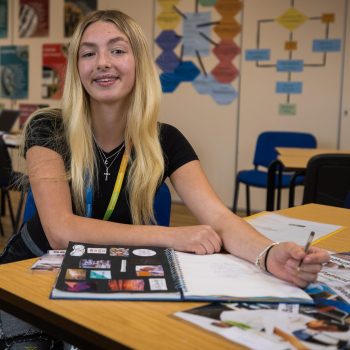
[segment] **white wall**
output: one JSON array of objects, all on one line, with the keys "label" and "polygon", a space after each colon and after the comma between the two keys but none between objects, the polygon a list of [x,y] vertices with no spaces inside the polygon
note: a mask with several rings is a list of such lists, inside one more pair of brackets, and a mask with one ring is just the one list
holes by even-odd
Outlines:
[{"label": "white wall", "polygon": [[[292,97],[293,103],[297,104],[297,115],[288,117],[278,115],[278,104],[284,101],[284,96],[274,93],[274,85],[277,80],[281,80],[281,74],[271,69],[257,69],[254,63],[241,60],[242,56],[237,57],[234,62],[237,67],[242,63],[240,77],[232,84],[237,90],[241,82],[240,99],[227,106],[220,106],[208,96],[199,95],[189,83],[184,83],[172,94],[165,94],[162,102],[160,120],[176,126],[186,135],[199,155],[203,167],[215,189],[228,207],[232,205],[235,170],[251,167],[255,143],[258,134],[264,130],[296,130],[314,132],[321,147],[336,147],[340,140],[343,148],[350,148],[350,115],[342,115],[342,129],[339,133],[340,110],[350,110],[349,78],[350,70],[350,48],[346,46],[347,62],[344,79],[342,69],[343,57],[341,53],[328,54],[326,67],[305,70],[300,76],[304,86],[304,94]],[[50,34],[48,38],[19,39],[17,27],[18,0],[10,0],[10,31],[8,39],[0,39],[0,45],[29,45],[30,51],[30,91],[28,100],[11,101],[0,99],[8,107],[15,108],[20,103],[49,103],[52,107],[59,104],[54,100],[41,99],[41,67],[42,63],[41,44],[46,43],[63,43],[68,41],[63,35],[63,0],[50,0]],[[236,19],[243,22],[243,34],[234,39],[239,46],[242,40],[242,55],[246,49],[255,47],[256,40],[257,20],[265,18],[275,18],[282,14],[291,4],[291,0],[244,0],[243,21],[238,15]],[[153,20],[158,10],[157,0],[98,0],[99,8],[117,8],[127,13],[136,19],[143,28],[153,48],[155,59],[160,52],[153,40],[160,30]],[[342,38],[345,26],[344,16],[347,0],[294,0],[295,7],[309,16],[332,11],[336,14],[336,22],[331,25],[330,36]],[[298,57],[310,60],[318,59],[316,54],[309,52],[305,45],[318,35],[323,36],[323,27],[314,21],[307,23],[294,32],[302,50],[297,53]],[[273,51],[273,59],[285,57],[285,52],[279,48],[286,39],[287,33],[274,23],[264,34],[262,44]],[[252,196],[252,208],[258,210],[265,209],[265,190],[255,190]],[[181,0],[176,6],[185,11],[193,11],[195,1]],[[218,61],[212,56],[204,59],[207,70],[211,70]],[[242,188],[239,206],[244,207],[244,192]],[[181,22],[175,30],[181,35],[182,27]],[[350,25],[347,29],[348,42],[350,37]],[[344,83],[344,94],[342,95],[342,83]],[[214,32],[213,39],[218,39]],[[348,25],[350,17],[348,8]]]}]

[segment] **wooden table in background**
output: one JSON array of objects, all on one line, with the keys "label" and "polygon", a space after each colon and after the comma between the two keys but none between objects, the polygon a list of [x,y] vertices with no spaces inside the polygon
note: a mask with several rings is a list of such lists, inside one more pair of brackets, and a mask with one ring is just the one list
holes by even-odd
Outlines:
[{"label": "wooden table in background", "polygon": [[279,154],[278,158],[282,163],[284,167],[290,170],[302,170],[306,169],[308,161],[315,155],[326,154],[350,154],[350,150],[341,150],[333,149],[317,148],[313,149],[307,148],[297,148],[277,147],[276,150]]},{"label": "wooden table in background", "polygon": [[[343,150],[320,148],[298,148],[276,147],[276,150],[279,154],[276,160],[269,165],[268,172],[267,197],[266,198],[266,210],[270,211],[275,210],[275,190],[278,189],[277,204],[277,208],[278,210],[281,199],[281,190],[276,182],[276,177],[281,176],[283,171],[289,171],[294,172],[300,175],[304,175],[308,162],[313,156],[323,154],[350,154],[350,150]],[[289,188],[289,195],[288,206],[290,207],[294,206],[294,190],[295,192],[294,184],[291,184]]]},{"label": "wooden table in background", "polygon": [[[35,259],[23,261],[0,266],[0,307],[5,310],[46,330],[57,337],[67,340],[82,349],[91,350],[108,349],[108,350],[132,348],[139,349],[172,349],[176,350],[187,349],[245,349],[245,347],[233,343],[219,336],[206,331],[196,326],[176,318],[172,315],[177,311],[189,309],[205,303],[183,302],[166,302],[118,301],[53,300],[48,299],[57,273],[45,271],[39,272],[29,270]],[[350,210],[313,204],[302,206],[281,210],[279,213],[298,218],[346,226],[346,229],[320,242],[318,246],[337,251],[350,251]]]}]

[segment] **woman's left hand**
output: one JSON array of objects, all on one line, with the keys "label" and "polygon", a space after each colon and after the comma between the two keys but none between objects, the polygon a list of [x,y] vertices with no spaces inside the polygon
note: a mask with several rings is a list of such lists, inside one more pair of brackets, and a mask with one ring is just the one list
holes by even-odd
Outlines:
[{"label": "woman's left hand", "polygon": [[[315,247],[310,247],[307,253],[305,253],[303,247],[291,242],[283,242],[271,248],[268,256],[267,265],[268,271],[275,276],[286,281],[291,282],[300,287],[306,287],[308,284],[316,281],[318,272],[320,272],[323,264],[329,261],[329,253],[323,249]],[[300,267],[298,266],[302,260]]]}]

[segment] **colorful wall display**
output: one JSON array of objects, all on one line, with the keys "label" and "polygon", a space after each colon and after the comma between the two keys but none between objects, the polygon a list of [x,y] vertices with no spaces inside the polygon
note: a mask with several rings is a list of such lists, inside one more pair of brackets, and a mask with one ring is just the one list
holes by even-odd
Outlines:
[{"label": "colorful wall display", "polygon": [[8,0],[0,0],[0,38],[6,38],[8,35]]},{"label": "colorful wall display", "polygon": [[20,99],[24,99],[28,98],[28,59],[29,57],[28,46],[2,46],[0,49],[0,75],[1,79],[0,88],[0,98]]},{"label": "colorful wall display", "polygon": [[44,44],[42,50],[43,59],[42,76],[42,98],[60,99],[62,95],[62,89],[64,82],[66,62],[67,62],[67,46],[64,44]]},{"label": "colorful wall display", "polygon": [[[257,25],[256,44],[256,48],[245,50],[245,60],[254,62],[257,68],[273,69],[281,74],[283,78],[275,83],[275,94],[285,95],[285,101],[280,104],[277,111],[281,115],[296,115],[297,106],[292,102],[293,96],[303,94],[304,92],[304,84],[302,80],[302,74],[306,69],[321,68],[327,66],[327,55],[334,53],[340,53],[342,44],[341,38],[332,38],[331,31],[332,24],[334,24],[336,19],[334,13],[314,13],[306,14],[296,8],[294,0],[290,0],[290,7],[284,11],[276,18],[265,18],[259,19]],[[285,56],[273,61],[271,59],[272,54],[270,49],[265,47],[261,47],[261,42],[265,39],[264,32],[269,25],[278,23],[280,29],[286,31],[286,37],[284,43],[284,48]],[[301,44],[300,36],[295,35],[296,30],[300,31],[309,21],[318,22],[322,28],[321,32],[314,32],[315,36],[309,48],[309,52],[316,53],[320,55],[313,61],[302,59],[295,59],[298,48]],[[304,50],[305,55],[308,53]]]},{"label": "colorful wall display", "polygon": [[19,21],[19,35],[21,38],[30,37],[44,37],[48,36],[49,32],[49,4],[48,0],[20,0]]},{"label": "colorful wall display", "polygon": [[[156,17],[156,22],[161,31],[159,35],[155,38],[155,42],[162,51],[156,59],[157,66],[162,70],[160,77],[164,93],[174,93],[181,83],[190,82],[198,93],[204,95],[210,95],[218,104],[225,105],[230,104],[237,98],[238,94],[232,84],[239,75],[239,71],[233,62],[240,53],[240,48],[234,40],[241,31],[241,26],[235,18],[242,10],[242,0],[201,0],[193,1],[193,12],[185,12],[181,10],[181,2],[177,0],[158,0],[160,10]],[[217,62],[216,67],[205,67],[203,57],[215,55]],[[177,33],[178,28],[182,23],[182,31],[181,35]],[[181,45],[179,56],[174,52]],[[214,12],[217,19],[213,19]]]},{"label": "colorful wall display", "polygon": [[97,0],[65,0],[64,7],[64,33],[65,37],[70,37],[73,33],[76,26],[82,17],[88,13],[97,9]]}]

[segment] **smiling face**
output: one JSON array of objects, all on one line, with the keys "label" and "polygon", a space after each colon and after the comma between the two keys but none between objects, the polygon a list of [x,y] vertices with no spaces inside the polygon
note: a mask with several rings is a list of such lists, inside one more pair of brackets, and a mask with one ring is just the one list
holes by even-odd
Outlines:
[{"label": "smiling face", "polygon": [[101,103],[108,104],[123,103],[133,89],[135,81],[135,61],[131,46],[128,39],[117,27],[114,23],[98,21],[88,26],[82,36],[79,47],[78,56],[78,69],[81,81],[85,89],[89,95],[91,104],[96,104]]}]

